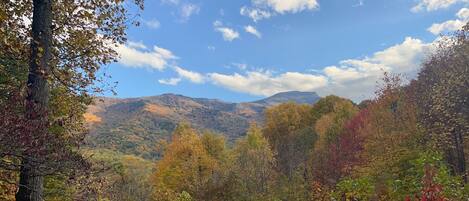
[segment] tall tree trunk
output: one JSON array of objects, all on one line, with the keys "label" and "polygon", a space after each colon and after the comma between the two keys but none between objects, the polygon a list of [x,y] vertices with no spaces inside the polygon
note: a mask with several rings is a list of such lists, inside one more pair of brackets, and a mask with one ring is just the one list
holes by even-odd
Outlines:
[{"label": "tall tree trunk", "polygon": [[[49,63],[51,59],[52,29],[52,0],[33,0],[32,40],[31,43],[31,52],[29,64],[29,72],[27,84],[27,88],[28,92],[26,100],[27,101],[26,116],[31,120],[47,121],[46,112],[49,100],[49,94],[48,77],[50,73]],[[43,188],[44,178],[40,173],[38,161],[40,161],[40,155],[34,154],[26,155],[23,160],[20,174],[19,189],[16,195],[16,201],[43,201]],[[33,136],[38,134],[30,133]]]},{"label": "tall tree trunk", "polygon": [[454,132],[453,130],[453,135],[455,135],[456,141],[455,152],[456,150],[456,158],[455,171],[457,174],[458,175],[462,175],[463,179],[464,182],[467,183],[466,166],[466,164],[464,152],[464,139],[461,132],[457,132],[460,130],[455,130]]}]

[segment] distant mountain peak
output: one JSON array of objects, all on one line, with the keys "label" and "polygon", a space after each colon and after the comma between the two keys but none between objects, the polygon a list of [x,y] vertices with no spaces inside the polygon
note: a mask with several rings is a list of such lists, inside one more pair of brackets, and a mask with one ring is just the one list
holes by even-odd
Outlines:
[{"label": "distant mountain peak", "polygon": [[317,97],[317,93],[315,92],[311,92],[295,91],[286,91],[284,92],[280,92],[276,94],[275,94],[271,96],[276,96],[291,95],[316,95]]},{"label": "distant mountain peak", "polygon": [[292,91],[288,91],[286,92],[281,92],[273,95],[264,99],[259,100],[254,102],[254,103],[270,105],[274,105],[287,102],[294,102],[302,104],[312,104],[316,102],[320,99],[320,96],[315,92],[310,92]]}]

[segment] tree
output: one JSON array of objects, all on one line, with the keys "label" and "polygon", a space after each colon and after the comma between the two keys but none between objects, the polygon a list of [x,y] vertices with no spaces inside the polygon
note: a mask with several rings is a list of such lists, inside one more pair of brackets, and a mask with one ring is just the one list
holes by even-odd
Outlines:
[{"label": "tree", "polygon": [[289,102],[269,108],[265,111],[265,123],[263,133],[275,154],[276,170],[280,173],[278,176],[279,196],[280,199],[289,200],[308,199],[310,192],[307,185],[311,175],[309,164],[310,154],[317,136],[314,130],[313,114],[311,105],[303,104],[302,105]]},{"label": "tree", "polygon": [[[178,195],[184,191],[190,194],[193,199],[198,200],[217,200],[217,196],[223,196],[215,190],[221,190],[224,188],[214,185],[221,183],[217,177],[224,177],[223,171],[225,167],[204,148],[209,147],[220,147],[220,145],[211,146],[207,146],[196,132],[188,124],[180,124],[173,133],[171,142],[167,147],[163,157],[156,165],[156,169],[152,180],[156,190],[155,194],[156,200],[174,200]],[[207,140],[204,142],[212,142],[217,140]]]},{"label": "tree", "polygon": [[274,107],[270,108],[265,111],[265,125],[263,130],[263,134],[269,142],[276,156],[276,166],[279,171],[291,179],[295,173],[295,172],[301,165],[304,171],[307,163],[309,154],[315,138],[311,113],[311,106],[307,105],[300,105],[293,103],[285,103]]},{"label": "tree", "polygon": [[[31,53],[29,63],[29,71],[27,84],[26,111],[26,118],[33,120],[46,121],[47,117],[45,113],[49,102],[49,88],[47,79],[47,75],[50,71],[51,54],[52,38],[52,2],[45,0],[38,0],[33,2],[32,38],[31,47]],[[33,153],[27,155],[22,161],[20,172],[20,179],[19,183],[20,187],[16,195],[16,200],[25,200],[39,201],[43,199],[43,178],[40,174],[40,171],[37,164],[34,164],[34,160],[42,160],[38,154]],[[36,132],[48,132],[41,129]]]},{"label": "tree", "polygon": [[376,194],[383,196],[388,196],[394,187],[388,184],[396,180],[402,180],[404,175],[400,174],[409,168],[409,161],[418,157],[418,153],[425,150],[422,140],[423,133],[418,123],[417,116],[417,107],[415,99],[415,92],[412,87],[404,86],[402,76],[398,75],[392,75],[385,73],[381,86],[376,93],[376,97],[367,107],[367,116],[363,127],[360,131],[361,135],[364,139],[362,155],[363,164],[357,169],[358,175],[374,178]]},{"label": "tree", "polygon": [[259,128],[254,124],[252,124],[249,129],[245,137],[237,141],[235,146],[233,149],[233,164],[232,171],[235,176],[236,183],[234,186],[235,196],[236,200],[270,200],[273,196],[275,174],[274,165],[275,160],[274,155],[267,141],[263,136],[260,128]]},{"label": "tree", "polygon": [[345,138],[348,131],[346,125],[358,112],[358,108],[349,100],[333,96],[328,96],[318,101],[313,107],[313,113],[315,120],[315,131],[318,135],[318,138],[315,143],[312,151],[310,163],[311,163],[313,179],[323,185],[330,187],[334,186],[343,175],[345,166],[347,162],[342,159],[347,151],[346,149],[350,143],[354,143],[353,138],[347,140],[353,140],[351,141],[344,141]]},{"label": "tree", "polygon": [[203,143],[204,148],[210,156],[220,161],[225,160],[226,160],[228,156],[227,155],[226,141],[223,135],[214,133],[209,131],[206,131],[201,137],[202,145]]},{"label": "tree", "polygon": [[[52,108],[51,96],[55,89],[65,89],[55,91],[63,93],[59,96],[71,97],[82,104],[90,103],[86,97],[91,88],[96,93],[103,89],[92,85],[101,79],[96,74],[100,66],[110,63],[118,57],[111,44],[123,43],[125,39],[125,32],[128,14],[124,6],[124,1],[81,1],[63,0],[59,1],[45,0],[20,0],[18,1],[2,1],[0,8],[1,27],[0,31],[1,43],[1,65],[18,65],[29,64],[29,68],[24,74],[28,75],[27,79],[21,80],[18,86],[0,91],[7,91],[7,99],[15,99],[25,103],[21,109],[25,115],[15,114],[23,117],[15,119],[27,122],[27,126],[37,125],[36,129],[29,129],[29,132],[24,133],[27,129],[21,129],[25,139],[33,139],[26,142],[19,142],[18,146],[4,144],[3,146],[19,147],[20,155],[13,155],[7,152],[1,154],[2,158],[9,157],[15,157],[21,161],[19,188],[16,196],[16,200],[43,200],[43,176],[48,174],[43,169],[53,169],[51,156],[60,155],[65,159],[77,160],[80,156],[74,153],[65,158],[61,152],[72,153],[77,143],[67,144],[70,140],[68,131],[53,125],[57,119]],[[144,8],[141,0],[134,1],[139,7]],[[23,99],[13,96],[19,96],[23,91],[27,95]],[[2,111],[11,106],[9,102],[2,106]],[[68,118],[75,118],[77,113],[72,113]],[[1,136],[13,134],[1,132]],[[19,89],[16,93],[9,89]],[[62,118],[68,114],[61,114]],[[61,136],[56,135],[59,131]]]},{"label": "tree", "polygon": [[212,158],[216,166],[215,170],[211,172],[210,178],[204,187],[207,193],[203,196],[202,200],[218,200],[226,198],[229,192],[225,189],[229,189],[232,184],[230,183],[229,176],[231,166],[231,159],[229,155],[229,151],[226,145],[226,141],[224,135],[214,133],[207,130],[201,137],[201,139],[204,149],[211,159]]},{"label": "tree", "polygon": [[441,150],[445,153],[445,157],[455,174],[462,176],[466,179],[466,166],[467,164],[465,156],[467,151],[465,141],[468,136],[469,130],[469,27],[469,23],[460,31],[455,33],[454,37],[448,37],[440,43],[436,52],[425,62],[416,82],[419,97],[418,101],[420,108],[419,119],[428,134],[428,140],[434,143],[434,147]]}]

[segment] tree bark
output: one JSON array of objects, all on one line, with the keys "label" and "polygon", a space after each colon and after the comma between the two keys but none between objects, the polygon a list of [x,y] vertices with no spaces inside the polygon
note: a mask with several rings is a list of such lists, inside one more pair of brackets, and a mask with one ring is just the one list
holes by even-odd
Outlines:
[{"label": "tree bark", "polygon": [[[29,73],[27,82],[26,113],[27,118],[31,120],[47,121],[47,108],[49,100],[49,94],[48,77],[50,73],[50,68],[49,63],[51,59],[52,29],[52,0],[33,0],[33,7],[32,34],[31,48],[31,52],[29,64]],[[39,170],[41,156],[33,152],[25,156],[22,162],[20,173],[19,189],[16,195],[16,201],[43,201],[43,187],[44,179]],[[41,133],[31,133],[33,138]]]}]

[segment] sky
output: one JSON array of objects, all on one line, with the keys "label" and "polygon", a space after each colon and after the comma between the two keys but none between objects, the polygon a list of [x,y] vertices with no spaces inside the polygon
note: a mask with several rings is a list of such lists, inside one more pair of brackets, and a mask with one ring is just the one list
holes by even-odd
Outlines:
[{"label": "sky", "polygon": [[[441,35],[460,29],[469,19],[469,0],[251,0],[145,0],[145,8],[138,18],[142,25],[129,27],[127,43],[114,47],[120,56],[119,61],[103,68],[113,77],[109,81],[117,81],[117,97],[123,98],[159,95],[165,93],[173,93],[193,97],[212,98],[230,102],[252,101],[284,91],[311,91],[323,96],[332,94],[352,99],[357,102],[372,97],[378,83],[384,72],[399,73],[413,79],[420,68],[420,63],[433,51],[435,43]],[[110,92],[104,95],[112,96]]]}]

